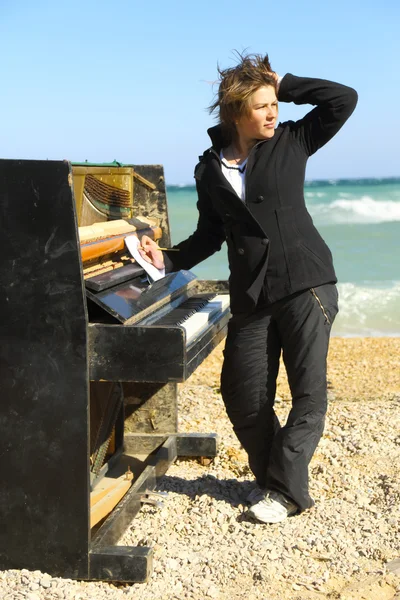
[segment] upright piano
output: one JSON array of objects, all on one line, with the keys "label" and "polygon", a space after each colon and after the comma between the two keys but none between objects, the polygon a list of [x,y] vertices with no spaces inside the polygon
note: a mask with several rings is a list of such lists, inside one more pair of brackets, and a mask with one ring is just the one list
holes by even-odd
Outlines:
[{"label": "upright piano", "polygon": [[[0,464],[3,488],[0,497],[0,569],[26,568],[43,570],[57,576],[91,580],[146,581],[152,570],[152,548],[119,546],[115,544],[176,456],[215,456],[217,438],[212,434],[178,434],[177,385],[186,379],[225,336],[230,313],[227,282],[200,281],[189,271],[180,271],[153,282],[128,253],[125,242],[126,235],[150,235],[164,247],[171,244],[163,170],[161,166],[73,165],[66,161],[0,160],[1,317],[0,374],[2,386],[0,405]],[[98,508],[110,501],[104,481],[111,481],[122,499],[107,516]]]}]

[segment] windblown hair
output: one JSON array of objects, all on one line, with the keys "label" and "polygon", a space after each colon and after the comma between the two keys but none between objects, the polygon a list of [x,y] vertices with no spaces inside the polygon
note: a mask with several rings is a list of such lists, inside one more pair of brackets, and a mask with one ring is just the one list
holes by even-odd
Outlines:
[{"label": "windblown hair", "polygon": [[276,90],[276,81],[270,63],[268,55],[251,54],[247,55],[237,52],[239,60],[238,64],[232,68],[222,69],[218,66],[219,80],[219,87],[216,99],[208,108],[211,115],[214,111],[218,113],[219,121],[222,126],[224,137],[230,138],[236,134],[235,121],[244,116],[249,114],[250,110],[250,99],[253,93],[263,86],[273,86]]}]

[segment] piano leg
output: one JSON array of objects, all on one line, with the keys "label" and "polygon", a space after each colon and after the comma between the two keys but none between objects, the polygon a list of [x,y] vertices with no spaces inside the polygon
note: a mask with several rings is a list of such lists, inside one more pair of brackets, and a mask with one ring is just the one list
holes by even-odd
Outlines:
[{"label": "piano leg", "polygon": [[[93,535],[89,559],[89,580],[100,580],[138,582],[145,582],[151,574],[153,557],[152,549],[147,547],[123,547],[115,545],[140,509],[145,496],[156,488],[161,478],[178,456],[205,457],[214,457],[217,453],[217,438],[215,434],[178,434],[178,416],[177,409],[178,387],[176,383],[122,383],[125,413],[123,452],[117,459],[108,472],[110,476],[117,476],[126,470],[126,465],[131,465],[134,473],[134,482],[129,490],[119,503],[117,509],[112,512]],[[104,405],[111,393],[117,394],[109,383],[103,383],[92,387],[92,393],[96,392],[96,398],[101,396]]]},{"label": "piano leg", "polygon": [[128,383],[124,382],[123,388],[125,411],[125,433],[133,432],[138,433],[156,434],[161,433],[176,433],[178,426],[178,408],[177,404],[178,392],[177,383],[173,382],[165,383]]},{"label": "piano leg", "polygon": [[172,436],[167,438],[152,457],[151,463],[146,466],[144,470],[137,478],[130,489],[118,505],[118,509],[112,512],[92,538],[92,544],[89,559],[89,580],[103,580],[127,582],[143,582],[147,581],[152,572],[153,550],[148,547],[124,547],[115,545],[141,508],[142,498],[156,487],[158,481],[176,459],[177,455],[177,446],[176,439]]},{"label": "piano leg", "polygon": [[140,510],[143,496],[155,489],[160,479],[165,473],[178,456],[215,456],[217,449],[216,435],[192,434],[178,434],[166,436],[147,434],[127,434],[125,438],[125,455],[144,453],[143,443],[147,452],[150,448],[149,442],[158,444],[158,448],[151,456],[146,467],[133,484],[131,488],[118,505],[118,510],[113,511],[93,537],[91,551],[89,557],[89,579],[140,583],[148,580],[152,571],[153,553],[150,547],[124,547],[115,545],[118,540]]},{"label": "piano leg", "polygon": [[[177,457],[195,457],[202,458],[200,457],[212,458],[217,455],[217,444],[218,440],[216,434],[190,433],[176,433],[170,436],[176,439],[177,449]],[[132,434],[125,434],[124,443],[125,452],[130,455],[135,456],[145,451],[150,453],[162,445],[166,439],[165,435],[158,434]]]},{"label": "piano leg", "polygon": [[89,580],[113,581],[133,583],[143,583],[147,581],[151,575],[153,562],[153,550],[149,547],[131,547],[112,546],[102,548],[89,554]]},{"label": "piano leg", "polygon": [[213,434],[178,434],[178,383],[171,383],[123,383],[125,414],[125,428],[124,443],[125,453],[133,456],[142,455],[148,456],[166,440],[169,435],[177,438],[177,455],[191,457],[215,457],[217,453],[217,437]]}]

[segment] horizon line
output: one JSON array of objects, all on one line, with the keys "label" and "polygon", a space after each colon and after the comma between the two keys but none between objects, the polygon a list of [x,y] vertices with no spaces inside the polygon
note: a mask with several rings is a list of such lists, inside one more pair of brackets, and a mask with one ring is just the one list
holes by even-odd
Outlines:
[{"label": "horizon line", "polygon": [[[398,180],[400,183],[400,175],[395,176],[378,176],[350,177],[332,177],[313,179],[306,179],[305,184],[309,183],[313,183],[326,182],[333,184],[337,184],[338,182],[349,181],[347,182],[356,181],[391,181]],[[170,183],[166,182],[166,186],[175,187],[195,187],[195,183],[190,182],[186,183]]]}]

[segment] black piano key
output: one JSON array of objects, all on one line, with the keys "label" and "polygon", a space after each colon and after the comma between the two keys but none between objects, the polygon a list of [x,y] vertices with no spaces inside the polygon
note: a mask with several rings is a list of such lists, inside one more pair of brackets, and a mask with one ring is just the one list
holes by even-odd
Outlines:
[{"label": "black piano key", "polygon": [[168,326],[181,325],[191,316],[207,305],[217,294],[199,294],[199,295],[188,299],[160,319],[154,322],[153,324]]}]

